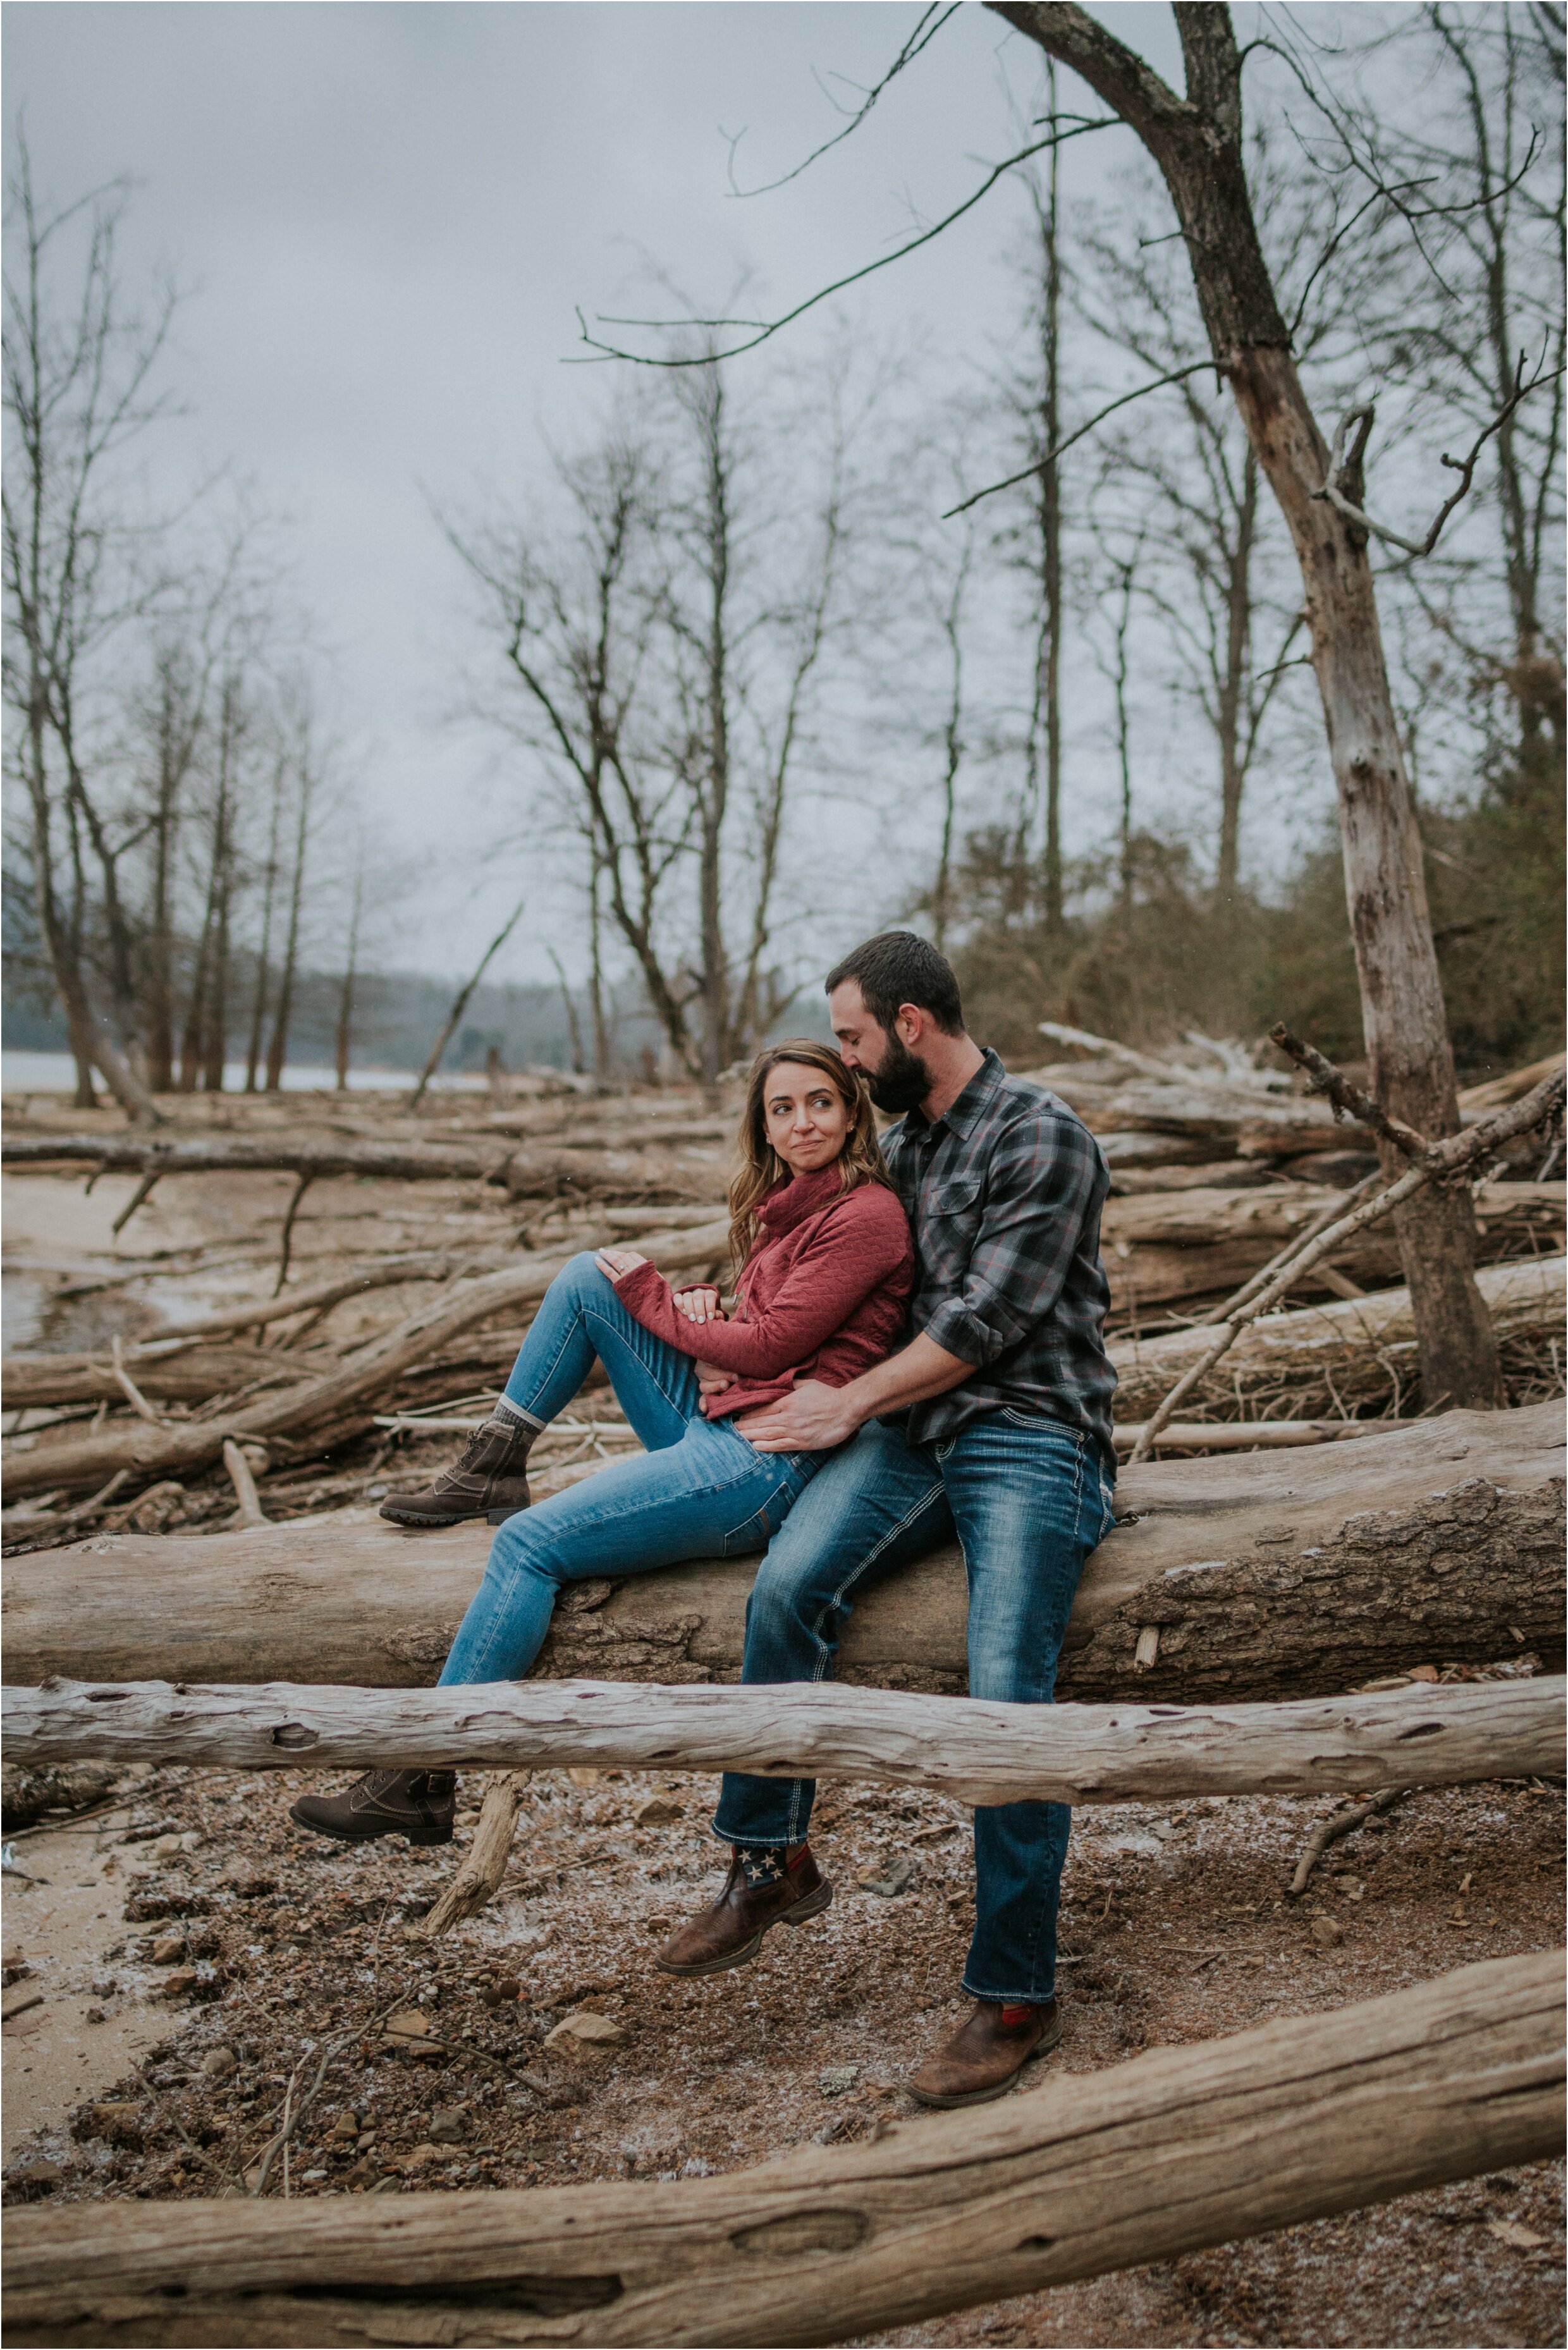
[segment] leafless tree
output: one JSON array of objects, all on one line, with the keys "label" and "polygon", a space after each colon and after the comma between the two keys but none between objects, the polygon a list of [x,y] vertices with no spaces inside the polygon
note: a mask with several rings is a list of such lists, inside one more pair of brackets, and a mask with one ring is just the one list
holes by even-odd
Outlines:
[{"label": "leafless tree", "polygon": [[[722,369],[709,365],[626,411],[585,454],[556,461],[566,527],[519,519],[446,528],[481,592],[484,626],[515,691],[504,702],[482,687],[474,708],[508,729],[553,778],[557,820],[577,842],[588,918],[596,1072],[605,1076],[610,1052],[605,935],[628,951],[638,980],[679,1064],[710,1082],[774,1022],[790,993],[774,977],[774,913],[794,784],[811,743],[814,709],[842,592],[854,421],[830,384],[830,433],[814,502],[804,516],[761,461],[760,442],[735,415]],[[799,493],[799,435],[788,489]]]},{"label": "leafless tree", "polygon": [[139,520],[121,462],[127,449],[170,409],[156,382],[175,298],[165,288],[143,317],[128,303],[116,250],[126,191],[113,186],[53,213],[40,205],[22,139],[7,201],[16,263],[5,278],[3,370],[6,443],[3,513],[6,641],[4,691],[15,722],[7,756],[23,786],[28,816],[26,846],[36,918],[78,1062],[78,1100],[90,1098],[94,1066],[134,1119],[157,1120],[151,1096],[94,1003],[88,971],[89,866],[96,866],[117,970],[128,979],[129,941],[118,897],[117,852],[93,777],[88,707],[105,654],[132,621],[154,608],[165,585],[154,560],[157,534]]},{"label": "leafless tree", "polygon": [[[1383,228],[1382,300],[1367,297],[1362,325],[1379,372],[1405,389],[1403,432],[1465,420],[1472,434],[1493,426],[1462,541],[1439,564],[1397,566],[1397,576],[1463,660],[1462,691],[1501,685],[1510,697],[1518,740],[1562,728],[1563,654],[1562,594],[1565,223],[1563,120],[1564,10],[1557,5],[1478,9],[1432,3],[1400,16],[1373,47],[1384,84],[1418,90],[1419,106],[1345,109],[1345,138],[1355,156],[1393,182],[1418,188],[1423,214],[1417,238],[1397,213]],[[1511,400],[1522,371],[1546,377],[1534,397]],[[1490,622],[1501,603],[1510,644],[1503,654]]]},{"label": "leafless tree", "polygon": [[[1062,422],[1064,278],[1059,146],[1053,143],[1044,157],[1021,165],[1017,173],[1029,203],[1028,306],[1033,365],[1007,387],[1007,402],[1020,428],[1025,474],[1020,488],[1028,508],[1027,525],[1018,537],[1018,553],[1035,591],[1036,611],[1032,638],[1031,705],[1025,745],[1025,789],[1019,827],[1021,854],[1043,814],[1043,915],[1047,936],[1060,936],[1064,918],[1061,804],[1064,603]],[[1055,61],[1046,59],[1041,109],[1049,118],[1058,110]]]},{"label": "leafless tree", "polygon": [[[1340,798],[1348,897],[1374,1083],[1390,1111],[1435,1137],[1458,1129],[1456,1084],[1411,798],[1383,652],[1366,536],[1324,496],[1331,454],[1308,402],[1292,351],[1292,334],[1258,235],[1243,149],[1242,60],[1228,6],[1178,0],[1175,12],[1185,62],[1186,91],[1179,95],[1105,26],[1070,0],[987,0],[1001,16],[1082,78],[1140,139],[1160,171],[1175,207],[1215,366],[1230,386],[1258,462],[1283,512],[1301,568],[1307,624]],[[1439,1193],[1406,1211],[1399,1231],[1428,1393],[1460,1404],[1489,1406],[1496,1398],[1496,1347],[1474,1277],[1474,1224],[1469,1201]]]},{"label": "leafless tree", "polygon": [[1112,687],[1113,727],[1118,778],[1117,841],[1117,879],[1123,904],[1130,899],[1133,884],[1132,859],[1134,789],[1133,781],[1131,697],[1131,651],[1135,615],[1146,548],[1143,530],[1136,528],[1120,546],[1107,529],[1101,555],[1102,590],[1101,606],[1109,642],[1096,647],[1096,664]]}]

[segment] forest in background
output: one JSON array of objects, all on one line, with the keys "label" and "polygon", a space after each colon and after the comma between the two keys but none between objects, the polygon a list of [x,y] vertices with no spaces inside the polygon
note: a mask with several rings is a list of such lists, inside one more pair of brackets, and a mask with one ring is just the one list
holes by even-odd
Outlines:
[{"label": "forest in background", "polygon": [[[1189,1029],[1251,1037],[1282,1014],[1345,1059],[1361,1053],[1361,1018],[1324,747],[1289,541],[1226,386],[1216,380],[1184,255],[1147,164],[1128,164],[1108,200],[1075,193],[1071,116],[1051,62],[1010,104],[1019,151],[994,172],[1017,294],[1013,314],[956,375],[919,348],[872,348],[843,310],[818,344],[732,359],[699,321],[659,330],[660,366],[622,369],[571,446],[547,452],[522,494],[482,483],[434,515],[472,650],[452,702],[489,767],[496,847],[558,979],[555,1050],[607,1081],[647,1064],[711,1080],[781,1025],[816,1024],[814,974],[844,944],[846,874],[857,930],[909,919],[954,955],[979,1035],[1028,1060],[1042,1017],[1159,1045]],[[173,290],[131,283],[118,256],[129,189],[49,207],[14,141],[5,327],[6,1001],[54,1020],[122,1096],[218,1087],[227,1060],[273,1087],[286,1058],[414,1056],[423,984],[393,975],[400,919],[432,861],[392,858],[369,818],[360,755],[335,720],[331,668],[291,589],[286,528],[257,493],[220,476],[169,511],[149,509],[140,452],[179,422]],[[1380,608],[1458,1060],[1472,1077],[1538,1055],[1559,1040],[1563,976],[1563,10],[1434,5],[1361,12],[1356,45],[1281,49],[1289,70],[1254,93],[1247,170],[1261,234],[1320,414],[1377,403],[1357,454],[1370,509],[1408,529],[1470,449],[1459,511],[1435,549],[1378,544]]]}]

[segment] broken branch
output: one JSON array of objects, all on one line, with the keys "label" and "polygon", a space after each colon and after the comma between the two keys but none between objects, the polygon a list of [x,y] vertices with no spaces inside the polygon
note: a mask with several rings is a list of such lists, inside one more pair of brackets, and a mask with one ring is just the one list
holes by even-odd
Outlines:
[{"label": "broken branch", "polygon": [[1131,1457],[1134,1463],[1147,1459],[1155,1440],[1180,1402],[1230,1349],[1243,1328],[1279,1299],[1315,1263],[1331,1255],[1354,1234],[1386,1218],[1428,1183],[1454,1177],[1482,1158],[1500,1142],[1531,1130],[1561,1111],[1566,1088],[1563,1076],[1547,1079],[1524,1098],[1463,1132],[1425,1147],[1417,1162],[1386,1190],[1341,1217],[1310,1242],[1303,1243],[1265,1288],[1228,1317],[1211,1345],[1174,1386],[1150,1418]]},{"label": "broken branch", "polygon": [[[1418,542],[1405,537],[1376,522],[1345,494],[1344,482],[1356,475],[1376,414],[1375,403],[1365,403],[1347,411],[1334,432],[1324,483],[1310,494],[1315,500],[1327,501],[1342,517],[1407,556],[1421,559],[1432,552],[1450,515],[1469,494],[1479,458],[1488,441],[1503,426],[1525,397],[1542,383],[1557,380],[1564,371],[1563,367],[1549,369],[1543,364],[1527,382],[1524,378],[1525,354],[1520,353],[1511,394],[1480,433],[1463,460],[1442,453],[1439,463],[1460,474],[1459,484],[1438,511],[1424,538]],[[1345,452],[1345,435],[1353,424],[1360,428],[1347,460]]]},{"label": "broken branch", "polygon": [[1309,1091],[1329,1097],[1337,1112],[1354,1118],[1407,1156],[1417,1157],[1428,1147],[1427,1138],[1388,1115],[1372,1096],[1351,1081],[1316,1048],[1294,1035],[1283,1023],[1277,1024],[1269,1031],[1272,1042],[1310,1074]]}]

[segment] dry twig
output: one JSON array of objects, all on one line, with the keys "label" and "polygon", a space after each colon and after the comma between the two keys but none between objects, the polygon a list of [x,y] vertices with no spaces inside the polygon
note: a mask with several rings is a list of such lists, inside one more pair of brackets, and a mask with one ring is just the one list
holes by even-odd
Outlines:
[{"label": "dry twig", "polygon": [[1399,1786],[1391,1786],[1379,1791],[1366,1801],[1341,1806],[1320,1822],[1310,1837],[1299,1859],[1288,1891],[1291,1898],[1298,1897],[1304,1890],[1315,1866],[1328,1847],[1373,1816],[1386,1812],[1411,1790]]}]

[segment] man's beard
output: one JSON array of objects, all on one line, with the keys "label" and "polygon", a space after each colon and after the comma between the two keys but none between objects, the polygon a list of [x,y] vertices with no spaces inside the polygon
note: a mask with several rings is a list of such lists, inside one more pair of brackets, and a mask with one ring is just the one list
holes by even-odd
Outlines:
[{"label": "man's beard", "polygon": [[868,1089],[875,1106],[888,1114],[903,1114],[916,1108],[933,1088],[935,1077],[923,1059],[892,1034],[878,1068],[867,1076]]}]

